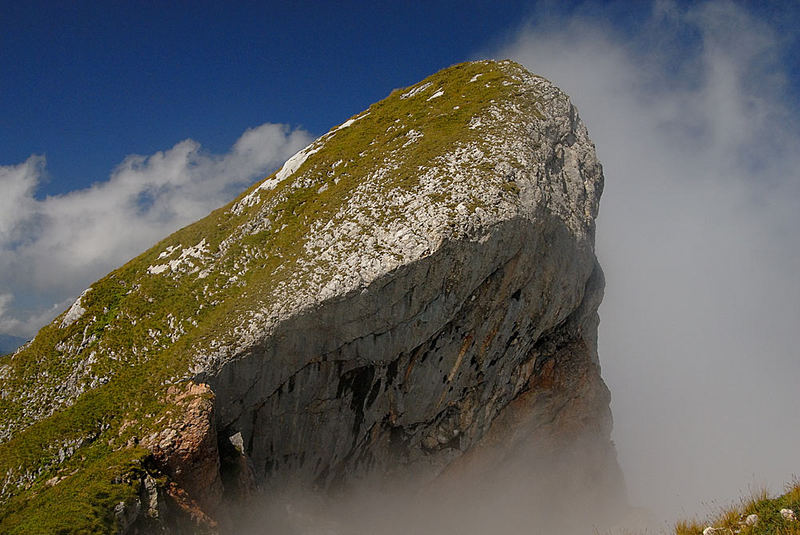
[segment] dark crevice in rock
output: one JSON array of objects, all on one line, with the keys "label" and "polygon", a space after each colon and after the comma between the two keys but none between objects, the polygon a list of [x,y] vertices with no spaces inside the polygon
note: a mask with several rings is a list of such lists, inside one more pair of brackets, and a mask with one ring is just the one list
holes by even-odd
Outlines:
[{"label": "dark crevice in rock", "polygon": [[337,389],[336,398],[342,398],[345,393],[349,391],[351,395],[350,404],[350,409],[354,412],[355,416],[353,423],[353,442],[358,437],[358,433],[362,423],[366,399],[370,389],[375,373],[375,366],[363,366],[349,371],[343,374],[340,379]]}]

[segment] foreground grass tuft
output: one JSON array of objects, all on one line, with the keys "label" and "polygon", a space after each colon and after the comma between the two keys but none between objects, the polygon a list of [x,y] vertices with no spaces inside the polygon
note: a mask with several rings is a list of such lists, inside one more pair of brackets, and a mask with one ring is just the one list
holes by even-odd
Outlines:
[{"label": "foreground grass tuft", "polygon": [[[795,478],[783,495],[776,497],[770,497],[766,490],[758,491],[748,498],[742,500],[740,504],[724,509],[714,516],[706,521],[695,520],[682,520],[675,525],[675,535],[702,535],[704,530],[709,527],[713,528],[715,535],[729,534],[752,535],[800,535],[800,520],[788,520],[781,515],[781,509],[790,509],[800,519],[800,479]],[[754,525],[746,525],[745,520],[748,516],[754,514],[759,518]]]}]

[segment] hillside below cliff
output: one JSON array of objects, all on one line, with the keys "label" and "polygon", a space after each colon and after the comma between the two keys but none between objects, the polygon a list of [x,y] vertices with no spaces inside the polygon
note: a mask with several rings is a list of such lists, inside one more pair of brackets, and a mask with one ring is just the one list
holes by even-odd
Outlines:
[{"label": "hillside below cliff", "polygon": [[[589,502],[609,511],[622,502],[624,491],[611,438],[610,395],[601,378],[597,350],[598,313],[605,280],[594,255],[594,231],[604,176],[587,131],[567,96],[548,81],[509,61],[458,64],[391,95],[336,127],[288,160],[281,169],[204,219],[182,229],[92,285],[66,311],[17,352],[0,360],[0,531],[7,533],[139,533],[230,532],[240,529],[240,508],[297,487],[332,497],[367,488],[386,493],[401,488],[420,499],[444,503],[467,487],[485,504],[534,503],[542,516],[579,490]],[[490,516],[471,513],[460,520],[478,526]],[[507,532],[531,532],[522,516]]]}]

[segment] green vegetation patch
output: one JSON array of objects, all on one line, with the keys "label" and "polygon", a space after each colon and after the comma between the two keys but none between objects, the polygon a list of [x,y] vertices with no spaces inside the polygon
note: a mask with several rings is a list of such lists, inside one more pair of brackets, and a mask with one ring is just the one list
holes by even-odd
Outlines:
[{"label": "green vegetation patch", "polygon": [[119,503],[132,504],[140,492],[142,470],[141,463],[148,452],[141,449],[126,449],[115,451],[98,443],[94,446],[82,449],[81,454],[64,465],[58,474],[33,486],[23,495],[17,495],[4,504],[0,521],[0,532],[10,535],[45,535],[83,533],[87,534],[106,533],[116,533],[118,528],[114,510]]},{"label": "green vegetation patch", "polygon": [[[684,521],[679,522],[675,528],[676,535],[702,535],[704,529],[710,527],[720,530],[716,533],[738,533],[742,535],[800,535],[800,520],[792,520],[785,518],[781,513],[782,508],[790,510],[800,519],[800,481],[795,480],[787,489],[783,495],[776,497],[770,497],[766,491],[761,491],[744,500],[738,505],[724,509],[705,521],[698,520]],[[754,525],[747,525],[745,521],[749,515],[757,515],[757,520]]]}]

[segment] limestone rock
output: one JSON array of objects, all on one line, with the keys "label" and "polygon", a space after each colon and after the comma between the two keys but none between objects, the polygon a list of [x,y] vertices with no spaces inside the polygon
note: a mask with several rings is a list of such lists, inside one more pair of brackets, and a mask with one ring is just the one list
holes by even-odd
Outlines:
[{"label": "limestone rock", "polygon": [[208,516],[215,514],[222,498],[223,487],[219,472],[220,460],[214,414],[214,397],[208,385],[190,383],[169,388],[167,401],[177,409],[177,416],[167,420],[159,431],[142,441],[142,445],[152,452],[153,460],[159,471],[167,476],[172,484],[168,492],[175,497],[179,506],[200,523],[215,527],[215,522]]},{"label": "limestone rock", "polygon": [[[38,481],[70,473],[59,485],[81,485],[81,475],[104,465],[104,456],[75,453],[109,450],[155,477],[172,510],[181,510],[211,531],[224,516],[226,501],[295,484],[335,493],[365,481],[381,486],[395,480],[431,490],[470,477],[504,474],[521,453],[535,452],[530,478],[545,464],[561,463],[575,485],[601,481],[604,497],[622,495],[622,484],[610,438],[609,394],[600,376],[596,342],[604,279],[594,254],[594,230],[604,175],[586,130],[569,98],[548,81],[508,61],[457,64],[389,97],[328,132],[288,161],[283,168],[210,216],[174,234],[86,290],[72,308],[17,353],[0,361],[4,451],[30,442],[44,428],[51,438],[34,462],[5,456],[1,497],[10,503]],[[134,500],[137,479],[119,476],[111,493]],[[117,516],[128,526],[131,508],[117,507]],[[115,459],[114,470],[128,471]]]}]

